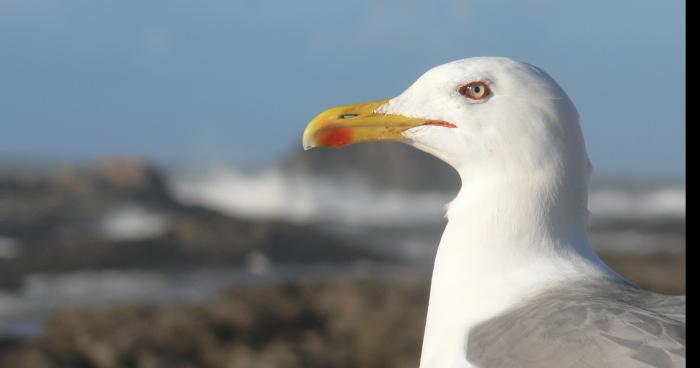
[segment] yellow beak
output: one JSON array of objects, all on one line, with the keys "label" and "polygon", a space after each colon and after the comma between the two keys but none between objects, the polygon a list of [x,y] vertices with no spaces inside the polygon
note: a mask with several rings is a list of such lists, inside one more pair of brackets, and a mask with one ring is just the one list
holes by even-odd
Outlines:
[{"label": "yellow beak", "polygon": [[330,108],[316,116],[307,126],[303,135],[303,146],[305,150],[316,147],[331,147],[338,148],[349,144],[370,141],[401,141],[406,139],[402,133],[411,128],[422,125],[438,125],[448,127],[455,127],[454,125],[446,122],[414,118],[398,115],[377,113],[376,110],[389,100],[385,99],[371,102],[355,104]]}]

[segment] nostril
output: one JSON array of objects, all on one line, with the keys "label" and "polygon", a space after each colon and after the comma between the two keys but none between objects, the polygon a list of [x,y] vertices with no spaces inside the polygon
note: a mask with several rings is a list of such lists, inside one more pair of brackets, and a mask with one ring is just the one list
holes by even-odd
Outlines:
[{"label": "nostril", "polygon": [[358,114],[344,114],[340,116],[340,119],[350,119],[358,116]]}]

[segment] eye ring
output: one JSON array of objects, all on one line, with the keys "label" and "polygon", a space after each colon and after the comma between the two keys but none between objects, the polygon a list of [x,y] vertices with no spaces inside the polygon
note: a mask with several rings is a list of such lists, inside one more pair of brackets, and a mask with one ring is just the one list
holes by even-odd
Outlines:
[{"label": "eye ring", "polygon": [[460,87],[458,91],[463,96],[473,100],[482,100],[491,95],[491,91],[488,84],[482,81],[474,81]]}]

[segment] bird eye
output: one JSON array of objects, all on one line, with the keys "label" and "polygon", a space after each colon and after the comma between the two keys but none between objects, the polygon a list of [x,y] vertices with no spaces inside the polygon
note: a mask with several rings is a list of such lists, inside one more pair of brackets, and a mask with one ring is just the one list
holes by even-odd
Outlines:
[{"label": "bird eye", "polygon": [[479,81],[471,82],[459,88],[459,93],[462,95],[470,99],[477,100],[482,100],[490,95],[490,89],[486,83]]}]

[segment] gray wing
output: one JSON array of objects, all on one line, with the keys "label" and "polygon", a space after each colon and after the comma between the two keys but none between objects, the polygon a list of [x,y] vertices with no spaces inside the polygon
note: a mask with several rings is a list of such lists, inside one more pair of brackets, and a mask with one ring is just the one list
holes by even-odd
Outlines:
[{"label": "gray wing", "polygon": [[685,367],[685,297],[657,294],[623,283],[611,281],[586,282],[554,288],[497,317],[484,322],[469,331],[467,357],[470,363],[483,368],[518,367],[558,368],[589,367]]}]

